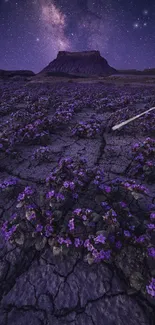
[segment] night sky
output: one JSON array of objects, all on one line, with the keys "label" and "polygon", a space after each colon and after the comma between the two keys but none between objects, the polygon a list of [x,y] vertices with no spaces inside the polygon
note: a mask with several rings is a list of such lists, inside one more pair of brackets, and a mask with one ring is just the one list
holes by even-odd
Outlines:
[{"label": "night sky", "polygon": [[12,70],[17,69],[26,69],[34,71],[36,73],[43,69],[50,62],[55,59],[59,50],[78,51],[99,50],[102,56],[106,58],[109,64],[117,69],[136,69],[155,68],[155,0],[0,0],[0,69]]}]

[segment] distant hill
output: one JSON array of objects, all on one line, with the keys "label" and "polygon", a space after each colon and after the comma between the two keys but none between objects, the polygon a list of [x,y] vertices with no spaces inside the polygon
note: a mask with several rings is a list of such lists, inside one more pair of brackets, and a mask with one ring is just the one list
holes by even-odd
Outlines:
[{"label": "distant hill", "polygon": [[134,75],[155,75],[155,68],[152,68],[152,69],[136,70],[137,69],[123,70],[118,70],[118,74]]},{"label": "distant hill", "polygon": [[0,78],[4,79],[5,77],[5,79],[8,78],[17,77],[15,76],[24,77],[30,77],[35,76],[35,73],[31,71],[27,70],[0,70]]},{"label": "distant hill", "polygon": [[112,68],[105,59],[101,56],[99,51],[91,51],[77,52],[73,52],[59,51],[56,59],[52,61],[49,65],[42,70],[39,74],[49,75],[49,73],[63,73],[71,75],[83,77],[98,76],[102,76],[111,75],[117,73],[116,69]]}]

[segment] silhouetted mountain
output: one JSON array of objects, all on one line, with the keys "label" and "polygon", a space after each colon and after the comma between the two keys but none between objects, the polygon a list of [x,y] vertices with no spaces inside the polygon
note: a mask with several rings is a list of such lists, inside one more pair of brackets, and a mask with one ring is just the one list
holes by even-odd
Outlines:
[{"label": "silhouetted mountain", "polygon": [[71,75],[72,74],[82,76],[92,76],[96,75],[101,76],[109,75],[117,73],[117,72],[114,68],[110,67],[107,61],[101,56],[99,51],[91,51],[77,52],[73,52],[59,51],[56,59],[54,60],[38,74],[43,74],[48,75],[48,73],[58,72],[60,73],[61,72],[66,73]]}]

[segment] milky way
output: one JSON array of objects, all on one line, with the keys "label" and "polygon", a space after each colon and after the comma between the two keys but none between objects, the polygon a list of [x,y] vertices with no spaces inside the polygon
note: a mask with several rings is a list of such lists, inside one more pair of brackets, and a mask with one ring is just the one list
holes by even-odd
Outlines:
[{"label": "milky way", "polygon": [[0,69],[29,69],[38,72],[57,56],[59,50],[77,51],[90,50],[99,50],[102,56],[106,58],[110,65],[118,69],[141,69],[155,67],[155,0],[54,0],[0,0]]}]

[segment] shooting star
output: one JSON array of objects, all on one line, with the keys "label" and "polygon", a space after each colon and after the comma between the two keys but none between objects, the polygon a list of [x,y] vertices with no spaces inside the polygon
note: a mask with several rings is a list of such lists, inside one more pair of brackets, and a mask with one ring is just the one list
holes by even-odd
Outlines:
[{"label": "shooting star", "polygon": [[133,121],[134,120],[138,119],[139,117],[145,114],[150,111],[154,110],[155,108],[155,107],[153,107],[148,110],[138,115],[136,115],[136,116],[125,121],[112,127],[112,129],[113,131],[120,128],[121,127]]}]

